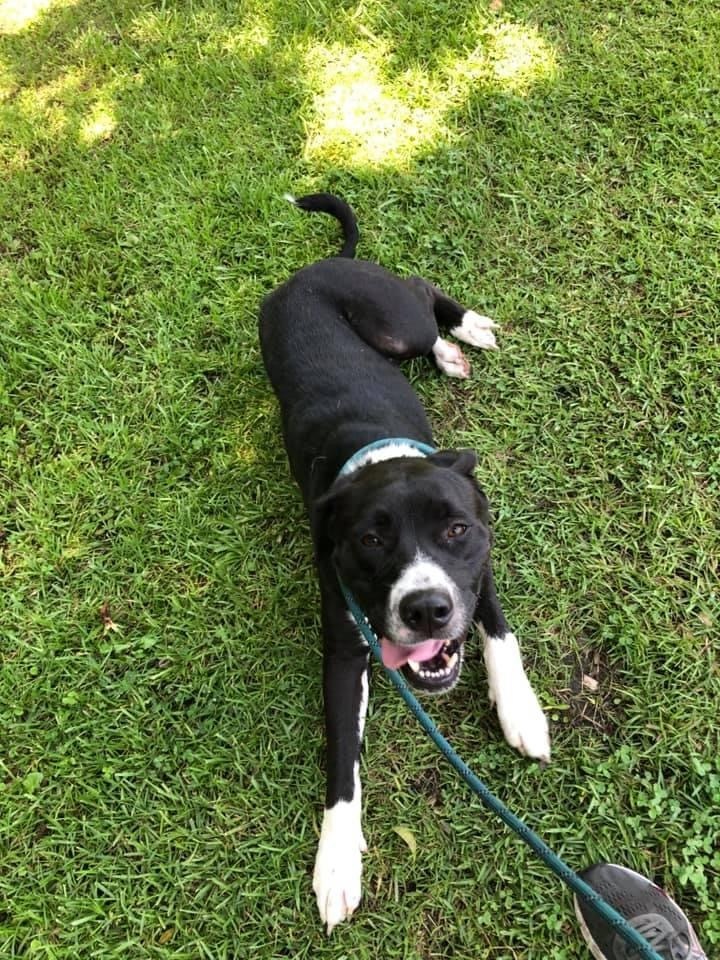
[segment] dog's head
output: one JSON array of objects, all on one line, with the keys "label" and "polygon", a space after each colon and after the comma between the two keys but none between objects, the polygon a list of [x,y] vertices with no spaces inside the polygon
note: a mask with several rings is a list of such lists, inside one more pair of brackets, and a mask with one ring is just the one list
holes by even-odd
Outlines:
[{"label": "dog's head", "polygon": [[442,451],[423,458],[394,459],[365,466],[349,477],[339,478],[315,506],[314,519],[318,541],[328,545],[335,568],[364,611],[381,640],[384,664],[394,668],[402,667],[406,678],[417,688],[440,693],[453,687],[461,670],[464,640],[471,624],[481,580],[488,562],[491,542],[487,499],[473,478],[476,457],[472,451]]}]

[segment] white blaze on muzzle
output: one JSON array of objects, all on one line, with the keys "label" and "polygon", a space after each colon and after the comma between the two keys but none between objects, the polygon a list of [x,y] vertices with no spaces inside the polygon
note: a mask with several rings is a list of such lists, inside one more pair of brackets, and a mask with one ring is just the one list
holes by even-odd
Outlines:
[{"label": "white blaze on muzzle", "polygon": [[[426,656],[416,656],[421,645],[410,646],[416,638],[416,634],[404,623],[400,614],[400,609],[403,599],[411,593],[426,590],[436,590],[447,594],[450,598],[453,612],[449,622],[442,628],[446,638],[462,631],[464,624],[463,605],[457,585],[441,566],[418,550],[414,558],[403,570],[391,589],[388,600],[385,619],[389,643],[416,660],[426,660],[437,654],[438,649]],[[442,644],[442,642],[429,637],[428,642]]]}]

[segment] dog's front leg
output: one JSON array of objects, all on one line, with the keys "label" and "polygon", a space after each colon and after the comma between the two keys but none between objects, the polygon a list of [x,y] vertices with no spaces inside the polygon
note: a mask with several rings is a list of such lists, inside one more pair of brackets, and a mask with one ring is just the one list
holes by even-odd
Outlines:
[{"label": "dog's front leg", "polygon": [[327,783],[325,807],[314,871],[313,886],[321,918],[329,934],[337,924],[349,918],[360,902],[361,892],[362,854],[366,849],[361,820],[361,789],[359,771],[359,757],[368,697],[368,651],[343,604],[324,598],[323,607],[324,650],[323,683],[327,757]]},{"label": "dog's front leg", "polygon": [[490,702],[495,705],[505,738],[509,744],[525,755],[547,762],[550,757],[550,744],[548,723],[524,670],[517,638],[510,630],[497,597],[492,569],[489,564],[484,575],[475,614],[485,636],[484,655],[487,671]]}]

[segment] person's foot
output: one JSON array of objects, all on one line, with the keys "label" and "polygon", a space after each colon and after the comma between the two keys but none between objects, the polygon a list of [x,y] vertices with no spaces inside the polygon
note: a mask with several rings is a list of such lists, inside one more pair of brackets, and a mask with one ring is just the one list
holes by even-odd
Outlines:
[{"label": "person's foot", "polygon": [[[642,935],[663,960],[708,960],[688,919],[675,902],[660,888],[645,877],[625,867],[613,864],[599,863],[579,872],[579,876],[624,917],[636,931]],[[575,911],[584,937],[595,960],[639,960],[639,951],[626,942],[623,937],[595,912],[591,905],[575,895]]]}]

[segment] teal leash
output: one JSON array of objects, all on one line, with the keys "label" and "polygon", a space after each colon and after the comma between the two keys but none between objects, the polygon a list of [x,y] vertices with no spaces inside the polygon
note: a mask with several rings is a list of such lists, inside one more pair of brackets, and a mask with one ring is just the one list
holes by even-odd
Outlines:
[{"label": "teal leash", "polygon": [[[645,939],[608,903],[553,852],[538,835],[504,805],[473,772],[439,731],[433,721],[424,710],[398,671],[384,667],[385,671],[420,724],[441,752],[484,804],[518,835],[559,878],[584,900],[645,960],[663,960]],[[339,581],[348,608],[358,628],[377,660],[382,664],[380,647],[376,636],[368,620],[345,585]]]}]

